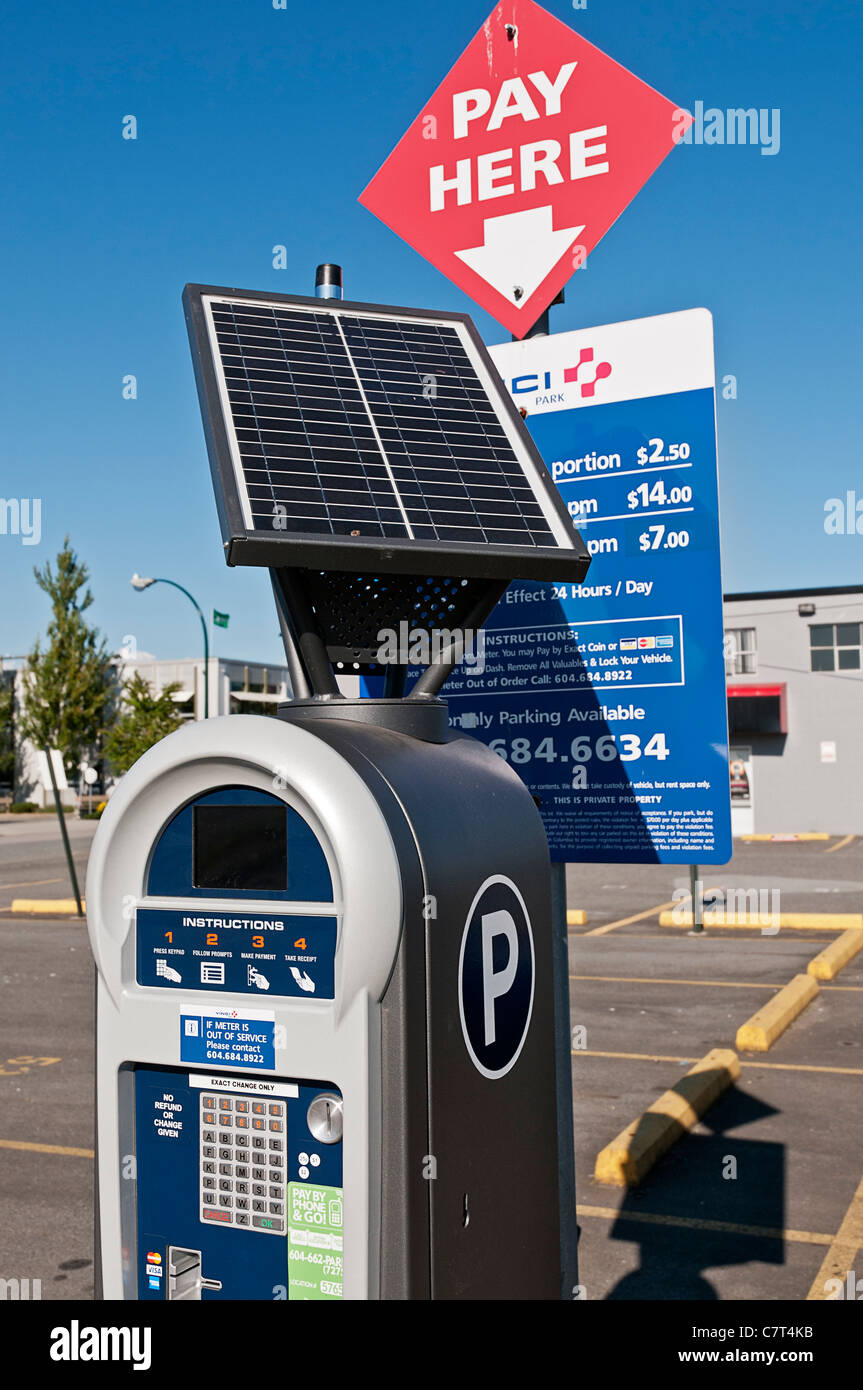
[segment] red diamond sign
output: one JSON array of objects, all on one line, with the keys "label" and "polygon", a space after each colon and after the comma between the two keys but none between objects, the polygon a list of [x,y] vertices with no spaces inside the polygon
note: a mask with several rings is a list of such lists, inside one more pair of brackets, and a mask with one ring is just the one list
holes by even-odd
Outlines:
[{"label": "red diamond sign", "polygon": [[498,5],[362,194],[361,202],[519,338],[525,335],[687,129],[692,118],[531,0],[510,0]]}]

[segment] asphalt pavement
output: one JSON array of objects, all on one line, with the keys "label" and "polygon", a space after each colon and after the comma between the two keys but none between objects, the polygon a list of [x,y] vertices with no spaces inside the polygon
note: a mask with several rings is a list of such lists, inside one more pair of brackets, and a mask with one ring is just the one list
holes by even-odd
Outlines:
[{"label": "asphalt pavement", "polygon": [[[608,1187],[593,1178],[597,1153],[711,1048],[734,1048],[737,1028],[838,934],[832,930],[710,928],[699,939],[679,927],[659,927],[657,913],[690,883],[687,871],[665,866],[569,866],[569,905],[587,910],[587,923],[570,931],[571,992],[580,1280],[587,1299],[807,1299],[833,1254],[863,1275],[861,1204],[863,1197],[863,952],[821,991],[766,1054],[740,1053],[741,1076],[633,1190]],[[69,898],[71,890],[54,816],[0,817],[0,1278],[40,1279],[43,1299],[90,1298],[93,1292],[93,969],[84,925],[73,918],[13,916],[9,908],[16,897]],[[751,888],[780,895],[781,912],[835,913],[863,911],[863,840],[737,844],[731,864],[702,874],[708,888]],[[95,823],[66,819],[82,884]]]}]

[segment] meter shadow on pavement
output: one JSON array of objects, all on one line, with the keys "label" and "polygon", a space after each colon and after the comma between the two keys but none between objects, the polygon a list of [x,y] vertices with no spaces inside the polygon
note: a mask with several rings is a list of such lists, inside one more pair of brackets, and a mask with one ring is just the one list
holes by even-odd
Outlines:
[{"label": "meter shadow on pavement", "polygon": [[[719,1296],[705,1270],[753,1264],[780,1265],[785,1264],[785,1157],[783,1144],[737,1136],[740,1128],[779,1113],[774,1107],[733,1087],[699,1121],[699,1128],[709,1127],[711,1134],[686,1133],[653,1169],[639,1187],[628,1192],[610,1232],[611,1239],[640,1245],[640,1265],[625,1275],[606,1295],[607,1300],[717,1300]],[[727,1223],[738,1228],[757,1227],[759,1231],[711,1229],[710,1223]],[[640,1124],[650,1123],[645,1115]]]}]

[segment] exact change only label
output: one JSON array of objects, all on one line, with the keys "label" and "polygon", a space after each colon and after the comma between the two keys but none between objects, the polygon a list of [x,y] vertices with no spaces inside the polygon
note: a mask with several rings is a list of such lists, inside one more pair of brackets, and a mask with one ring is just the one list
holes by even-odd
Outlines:
[{"label": "exact change only label", "polygon": [[492,347],[490,352],[526,422],[593,557],[584,584],[513,584],[485,626],[484,670],[463,663],[446,685],[452,724],[482,739],[509,762],[538,799],[554,861],[724,863],[731,855],[726,706],[719,543],[712,318],[706,310],[699,309]]},{"label": "exact change only label", "polygon": [[180,1059],[184,1062],[209,1064],[214,1063],[272,1070],[275,1066],[274,1053],[274,1013],[250,1012],[228,1008],[213,1009],[201,1014],[180,1014]]},{"label": "exact change only label", "polygon": [[294,1182],[288,1184],[288,1226],[289,1300],[312,1300],[341,1299],[343,1294],[343,1205],[341,1188]]}]

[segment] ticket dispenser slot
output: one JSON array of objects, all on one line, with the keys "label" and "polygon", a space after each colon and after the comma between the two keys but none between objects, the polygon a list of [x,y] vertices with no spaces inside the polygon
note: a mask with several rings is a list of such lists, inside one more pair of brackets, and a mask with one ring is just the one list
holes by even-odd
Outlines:
[{"label": "ticket dispenser slot", "polygon": [[201,1289],[205,1288],[215,1291],[220,1291],[222,1287],[221,1281],[204,1278],[201,1273],[202,1255],[201,1250],[193,1250],[169,1245],[167,1253],[168,1267],[167,1301],[201,1300]]}]

